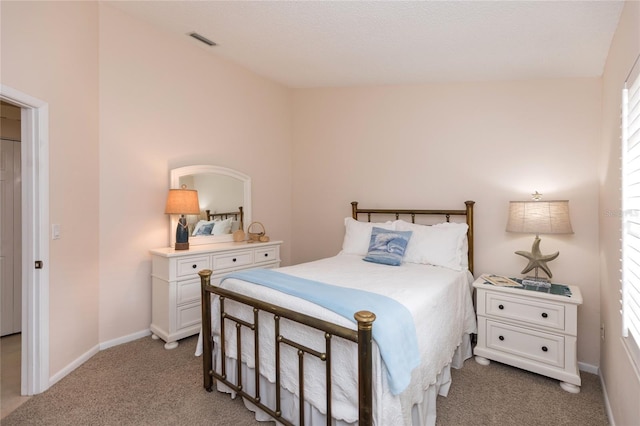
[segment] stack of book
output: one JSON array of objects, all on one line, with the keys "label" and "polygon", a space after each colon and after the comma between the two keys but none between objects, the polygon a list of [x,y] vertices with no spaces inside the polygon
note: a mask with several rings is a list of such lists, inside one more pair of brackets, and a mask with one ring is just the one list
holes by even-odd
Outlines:
[{"label": "stack of book", "polygon": [[496,286],[505,287],[515,287],[522,288],[523,285],[512,279],[502,276],[490,274],[486,274],[488,275],[483,275],[483,279],[487,282]]}]

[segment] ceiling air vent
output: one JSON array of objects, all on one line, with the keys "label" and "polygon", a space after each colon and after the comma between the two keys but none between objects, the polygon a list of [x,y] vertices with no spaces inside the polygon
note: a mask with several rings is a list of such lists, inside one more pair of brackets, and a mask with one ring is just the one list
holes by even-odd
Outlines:
[{"label": "ceiling air vent", "polygon": [[209,46],[214,46],[217,44],[216,43],[199,34],[195,32],[191,32],[193,33],[188,34],[192,37],[208,45]]}]

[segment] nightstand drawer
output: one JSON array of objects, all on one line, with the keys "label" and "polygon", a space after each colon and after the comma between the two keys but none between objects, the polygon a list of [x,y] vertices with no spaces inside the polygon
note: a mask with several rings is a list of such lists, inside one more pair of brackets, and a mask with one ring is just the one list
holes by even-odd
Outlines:
[{"label": "nightstand drawer", "polygon": [[177,266],[176,277],[185,277],[193,275],[197,276],[197,273],[201,270],[206,269],[210,269],[209,256],[203,256],[199,257],[190,257],[177,260]]},{"label": "nightstand drawer", "polygon": [[487,319],[483,319],[486,323],[486,344],[487,348],[511,354],[521,358],[526,358],[538,362],[561,368],[564,368],[564,355],[565,341],[564,337],[551,334],[543,333],[521,327],[516,327],[506,324],[492,321]]},{"label": "nightstand drawer", "polygon": [[277,248],[273,247],[267,247],[265,248],[260,248],[255,250],[255,263],[258,264],[269,262],[272,262],[278,260],[277,252]]},{"label": "nightstand drawer", "polygon": [[485,292],[485,311],[487,315],[520,322],[524,325],[541,326],[561,331],[565,331],[565,306],[538,300],[533,300],[528,298],[524,298],[503,294]]},{"label": "nightstand drawer", "polygon": [[219,270],[224,269],[234,268],[242,266],[249,265],[253,263],[253,251],[244,251],[242,252],[238,252],[227,254],[215,255],[213,258],[213,269],[215,273]]}]

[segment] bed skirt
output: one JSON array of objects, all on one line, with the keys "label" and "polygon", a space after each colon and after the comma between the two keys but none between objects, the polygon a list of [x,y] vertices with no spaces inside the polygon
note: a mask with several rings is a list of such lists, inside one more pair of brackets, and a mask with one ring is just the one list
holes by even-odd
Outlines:
[{"label": "bed skirt", "polygon": [[[412,407],[412,426],[434,426],[436,419],[436,404],[437,396],[447,396],[451,383],[451,367],[458,369],[462,367],[464,361],[472,356],[472,351],[470,335],[465,334],[452,359],[437,375],[436,382],[424,391],[422,402]],[[327,424],[326,415],[315,407],[306,402],[304,423],[299,421],[299,401],[297,397],[285,389],[281,389],[281,404],[283,417],[291,420],[295,424],[303,424],[309,426],[323,426]],[[259,385],[263,403],[270,407],[275,407],[275,384],[261,377]],[[253,380],[245,380],[254,377],[254,370],[243,363],[242,370],[243,386],[246,391],[253,394],[255,389],[255,384]],[[254,413],[257,421],[277,421],[247,400],[243,398],[245,406]],[[227,377],[230,381],[235,383],[237,378],[236,360],[228,357],[226,361],[227,369]],[[232,399],[236,397],[235,392],[221,382],[216,380],[217,391],[231,394]],[[340,426],[352,426],[357,424],[335,419],[331,425]],[[214,350],[214,365],[216,365],[219,354]]]}]

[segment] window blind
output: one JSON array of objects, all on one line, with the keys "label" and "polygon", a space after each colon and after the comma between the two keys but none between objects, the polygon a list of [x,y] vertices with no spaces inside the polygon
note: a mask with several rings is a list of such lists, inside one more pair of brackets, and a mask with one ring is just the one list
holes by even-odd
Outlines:
[{"label": "window blind", "polygon": [[622,212],[623,225],[622,240],[622,312],[623,336],[634,340],[636,349],[640,343],[640,65],[637,60],[625,84],[622,96]]}]

